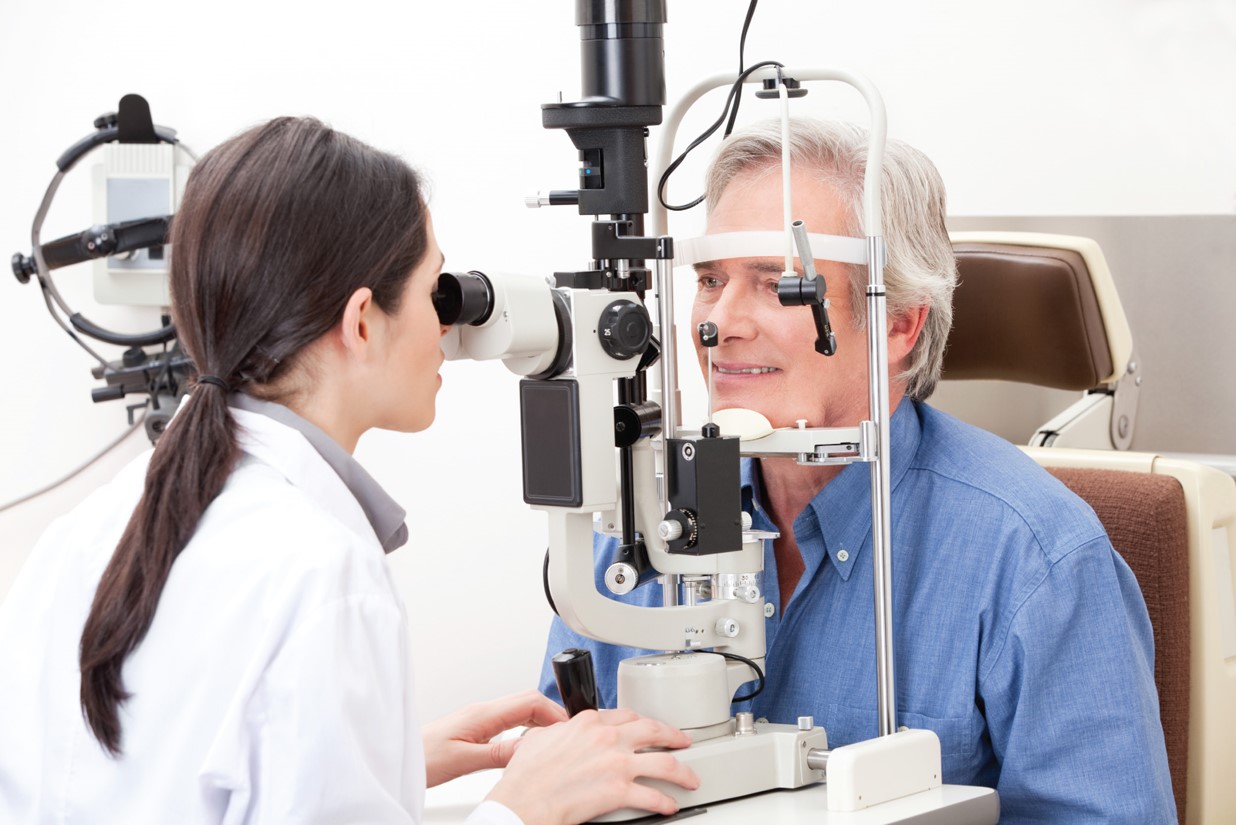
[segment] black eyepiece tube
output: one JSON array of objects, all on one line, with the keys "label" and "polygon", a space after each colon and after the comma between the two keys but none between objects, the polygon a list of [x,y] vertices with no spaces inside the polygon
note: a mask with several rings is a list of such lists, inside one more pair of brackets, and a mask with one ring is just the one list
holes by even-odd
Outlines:
[{"label": "black eyepiece tube", "polygon": [[482,325],[488,320],[494,308],[494,295],[491,283],[485,274],[475,271],[463,273],[441,273],[432,300],[441,325]]},{"label": "black eyepiece tube", "polygon": [[665,0],[576,0],[576,24],[580,27],[582,91],[585,100],[599,98],[610,100],[616,105],[637,106],[663,106],[666,101],[664,66],[664,48],[662,27],[666,20]]}]

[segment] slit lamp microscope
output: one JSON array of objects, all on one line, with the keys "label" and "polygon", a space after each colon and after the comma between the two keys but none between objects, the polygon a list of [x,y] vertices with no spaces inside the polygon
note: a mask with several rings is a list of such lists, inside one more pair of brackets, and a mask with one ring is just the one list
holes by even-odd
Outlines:
[{"label": "slit lamp microscope", "polygon": [[[581,32],[582,98],[542,106],[544,128],[565,131],[579,153],[579,188],[529,198],[528,206],[574,206],[591,220],[591,256],[587,268],[546,279],[492,276],[474,271],[441,275],[435,300],[441,322],[452,326],[443,343],[448,359],[500,359],[522,379],[519,384],[524,500],[549,518],[546,592],[557,614],[573,629],[596,640],[665,652],[623,661],[618,670],[618,703],[688,731],[694,744],[678,754],[703,780],[696,792],[661,785],[684,809],[738,796],[827,782],[827,811],[834,817],[892,800],[940,791],[940,743],[932,731],[895,729],[890,580],[889,391],[879,183],[885,132],[884,108],[877,90],[862,76],[836,68],[787,72],[777,65],[746,73],[738,82],[761,83],[766,96],[787,100],[803,80],[841,81],[857,89],[869,105],[872,137],[863,195],[866,239],[814,235],[788,214],[786,232],[737,239],[719,235],[678,243],[665,233],[665,209],[650,206],[646,146],[649,128],[661,124],[665,93],[662,27],[666,20],[664,0],[576,0],[576,23]],[[765,607],[761,574],[765,543],[776,535],[752,530],[739,500],[741,456],[789,456],[806,465],[864,462],[870,464],[875,576],[879,738],[829,751],[826,732],[806,715],[795,725],[754,721],[749,713],[731,716],[731,703],[741,686],[763,678]],[[782,253],[788,261],[777,292],[783,305],[812,305],[822,358],[834,349],[822,282],[810,263],[816,258],[848,260],[868,267],[869,419],[854,428],[775,430],[755,412],[724,410],[699,429],[680,426],[672,275],[675,266],[721,258]],[[618,549],[607,569],[604,586],[619,596],[639,586],[661,586],[664,607],[646,609],[598,593],[594,576],[593,533],[597,530],[618,536]],[[554,662],[564,700],[572,713],[593,705],[591,664],[580,651],[565,651]],[[990,789],[971,789],[964,799],[926,804],[946,821],[995,822],[999,803]],[[736,82],[728,75],[701,82],[671,113],[662,142],[661,169],[686,109],[709,90]],[[696,331],[704,348],[715,342],[718,329],[705,323]],[[614,822],[647,814],[629,809],[605,818]],[[645,217],[652,212],[657,234],[645,234]],[[804,275],[794,271],[792,258],[803,261]]]}]

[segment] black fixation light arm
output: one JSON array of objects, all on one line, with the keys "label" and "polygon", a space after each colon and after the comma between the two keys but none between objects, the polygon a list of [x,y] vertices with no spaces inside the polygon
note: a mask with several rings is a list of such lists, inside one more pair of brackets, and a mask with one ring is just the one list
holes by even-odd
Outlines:
[{"label": "black fixation light arm", "polygon": [[779,280],[777,288],[779,302],[784,306],[811,306],[817,334],[815,350],[822,355],[830,356],[836,353],[836,341],[829,318],[825,279],[816,272],[805,226],[801,220],[795,220],[791,226],[804,272],[804,276],[784,276]]}]

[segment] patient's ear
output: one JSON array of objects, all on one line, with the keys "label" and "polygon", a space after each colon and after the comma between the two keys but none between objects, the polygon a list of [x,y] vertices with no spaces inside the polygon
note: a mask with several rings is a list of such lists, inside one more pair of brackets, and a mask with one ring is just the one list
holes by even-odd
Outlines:
[{"label": "patient's ear", "polygon": [[927,305],[909,308],[899,316],[890,316],[888,334],[889,347],[888,358],[891,373],[892,367],[897,366],[899,372],[904,366],[901,362],[905,360],[915,345],[923,329],[929,310]]}]

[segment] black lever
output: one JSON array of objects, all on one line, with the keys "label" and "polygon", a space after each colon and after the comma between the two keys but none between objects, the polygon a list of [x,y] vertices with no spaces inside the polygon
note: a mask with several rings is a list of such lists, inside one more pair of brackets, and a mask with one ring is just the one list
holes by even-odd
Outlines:
[{"label": "black lever", "polygon": [[584,710],[596,710],[598,706],[596,688],[595,675],[590,652],[582,649],[570,648],[556,655],[551,659],[557,685],[565,708],[572,717]]},{"label": "black lever", "polygon": [[823,276],[816,273],[805,227],[801,220],[795,220],[792,225],[793,234],[805,276],[782,276],[777,285],[778,299],[782,306],[811,306],[817,334],[815,350],[822,355],[831,356],[836,352],[836,341],[828,315],[828,301],[826,297],[826,286]]}]

